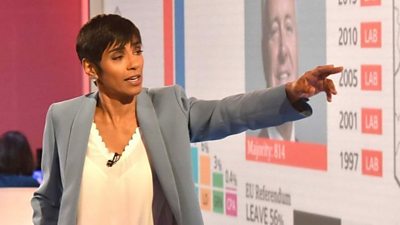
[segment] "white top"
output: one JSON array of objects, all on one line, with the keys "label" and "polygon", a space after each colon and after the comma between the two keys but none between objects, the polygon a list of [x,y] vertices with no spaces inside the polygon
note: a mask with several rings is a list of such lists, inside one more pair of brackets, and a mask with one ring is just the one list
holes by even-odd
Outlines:
[{"label": "white top", "polygon": [[153,225],[152,207],[153,193],[152,173],[147,154],[140,135],[139,128],[137,128],[119,160],[111,167],[106,166],[107,160],[113,158],[114,153],[108,151],[96,127],[94,122],[91,128],[86,156],[83,170],[77,217],[77,225],[89,225],[93,224],[100,225],[132,225],[136,224],[147,225]]}]

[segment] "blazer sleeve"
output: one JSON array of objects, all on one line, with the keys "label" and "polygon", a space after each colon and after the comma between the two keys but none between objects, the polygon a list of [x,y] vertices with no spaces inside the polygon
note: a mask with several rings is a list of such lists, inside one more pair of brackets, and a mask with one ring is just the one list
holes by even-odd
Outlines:
[{"label": "blazer sleeve", "polygon": [[194,98],[186,99],[185,94],[182,89],[177,93],[182,102],[184,108],[187,112],[191,142],[195,142],[218,139],[250,129],[259,129],[272,126],[276,126],[286,122],[301,119],[312,115],[312,110],[305,100],[301,100],[292,105],[287,98],[284,85],[276,87],[247,93],[235,95],[227,97],[221,100],[213,100],[209,101],[203,100],[199,100]]},{"label": "blazer sleeve", "polygon": [[42,169],[43,175],[43,181],[41,185],[33,195],[31,202],[33,210],[33,223],[36,225],[56,225],[58,221],[59,210],[62,191],[62,187],[60,173],[59,158],[57,148],[53,118],[53,108],[51,105],[47,113],[43,141]]}]

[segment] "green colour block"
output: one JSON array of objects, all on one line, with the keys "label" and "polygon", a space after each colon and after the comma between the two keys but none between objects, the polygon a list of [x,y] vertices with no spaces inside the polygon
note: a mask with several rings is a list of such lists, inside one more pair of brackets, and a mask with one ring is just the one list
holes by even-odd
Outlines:
[{"label": "green colour block", "polygon": [[217,213],[223,214],[224,212],[224,195],[222,191],[213,191],[213,210],[216,214]]},{"label": "green colour block", "polygon": [[213,187],[216,188],[223,188],[223,174],[221,173],[214,172],[213,175]]}]

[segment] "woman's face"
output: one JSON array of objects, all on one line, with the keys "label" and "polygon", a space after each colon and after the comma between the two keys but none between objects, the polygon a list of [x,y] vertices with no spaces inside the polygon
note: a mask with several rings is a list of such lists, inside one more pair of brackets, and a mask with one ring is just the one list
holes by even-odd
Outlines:
[{"label": "woman's face", "polygon": [[141,45],[138,41],[134,41],[123,46],[112,45],[103,52],[100,63],[101,71],[97,79],[97,85],[100,92],[104,93],[113,98],[120,98],[133,97],[139,94],[142,90],[143,70],[144,59],[142,53]]}]

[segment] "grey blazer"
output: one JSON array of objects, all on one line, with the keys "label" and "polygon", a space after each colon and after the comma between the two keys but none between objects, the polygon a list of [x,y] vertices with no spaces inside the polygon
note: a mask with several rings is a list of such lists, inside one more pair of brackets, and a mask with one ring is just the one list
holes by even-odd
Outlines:
[{"label": "grey blazer", "polygon": [[[306,102],[300,101],[295,110],[287,99],[284,86],[227,97],[221,100],[208,101],[191,98],[187,98],[183,90],[177,86],[155,89],[148,89],[144,88],[137,98],[137,116],[144,143],[148,154],[153,173],[154,183],[153,215],[155,224],[199,225],[203,223],[197,197],[194,190],[191,161],[190,142],[194,142],[218,139],[250,129],[257,129],[303,118],[311,114],[311,108]],[[51,225],[55,224],[66,225],[76,225],[77,209],[82,173],[90,129],[94,114],[97,98],[96,92],[70,100],[53,104],[47,113],[43,144],[42,168],[44,176],[42,184],[34,194],[31,203],[34,211],[33,220],[35,225]]]}]

